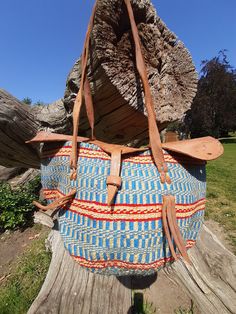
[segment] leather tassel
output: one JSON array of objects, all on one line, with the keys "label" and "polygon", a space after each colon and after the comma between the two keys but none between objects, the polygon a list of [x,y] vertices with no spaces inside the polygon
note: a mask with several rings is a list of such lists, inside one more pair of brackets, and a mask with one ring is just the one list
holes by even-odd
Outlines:
[{"label": "leather tassel", "polygon": [[[174,248],[173,243],[174,242],[184,260],[190,264],[192,264],[187,252],[186,246],[183,239],[178,226],[177,221],[175,206],[175,200],[174,196],[168,195],[167,196],[163,196],[163,200],[162,215],[164,232],[172,255],[175,260],[177,260],[177,256]],[[173,237],[173,241],[172,243],[172,239]]]},{"label": "leather tassel", "polygon": [[192,264],[192,263],[187,253],[186,245],[182,236],[180,232],[179,225],[178,227],[177,221],[175,205],[175,200],[174,196],[170,196],[170,200],[171,204],[170,212],[171,218],[172,216],[173,227],[175,231],[175,237],[176,235],[175,241],[177,245],[178,242],[178,245],[177,246],[184,260],[190,264]]},{"label": "leather tassel", "polygon": [[169,197],[167,196],[163,196],[162,216],[162,219],[164,231],[171,253],[175,260],[177,260],[178,259],[173,245],[172,241],[168,224],[167,219],[167,209],[169,205]]}]

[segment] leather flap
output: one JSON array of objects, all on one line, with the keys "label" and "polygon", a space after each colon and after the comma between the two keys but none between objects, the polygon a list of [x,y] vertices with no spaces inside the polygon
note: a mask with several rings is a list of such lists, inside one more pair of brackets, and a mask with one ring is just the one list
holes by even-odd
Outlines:
[{"label": "leather flap", "polygon": [[[162,148],[170,151],[182,154],[201,160],[213,160],[217,158],[223,154],[224,150],[222,144],[216,139],[209,136],[205,137],[174,142],[162,143]],[[107,152],[111,153],[114,149],[121,148],[122,153],[130,153],[147,150],[147,148],[133,148],[120,145],[109,144],[107,143],[94,140],[92,141],[88,138],[78,136],[77,139],[78,142],[88,142],[93,143],[97,145]],[[42,142],[59,141],[72,141],[72,136],[68,135],[52,133],[44,132],[39,132],[36,136],[26,143]]]},{"label": "leather flap", "polygon": [[195,158],[208,161],[209,160],[213,160],[217,158],[223,154],[224,150],[223,146],[220,142],[220,141],[212,137],[208,136],[207,137],[203,137],[199,138],[180,141],[164,143],[162,145],[163,148],[169,151],[175,152],[189,156]]}]

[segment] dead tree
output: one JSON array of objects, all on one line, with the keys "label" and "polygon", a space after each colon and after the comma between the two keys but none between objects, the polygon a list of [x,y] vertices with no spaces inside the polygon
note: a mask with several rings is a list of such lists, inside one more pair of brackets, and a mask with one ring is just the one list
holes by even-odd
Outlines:
[{"label": "dead tree", "polygon": [[[100,0],[98,5],[94,28],[92,34],[88,72],[95,108],[95,128],[97,138],[115,143],[130,143],[136,146],[146,140],[147,121],[143,103],[143,92],[135,66],[134,49],[126,10],[121,0]],[[159,18],[149,0],[133,0],[132,4],[141,39],[143,52],[147,66],[149,80],[155,101],[155,109],[159,130],[163,129],[169,122],[181,119],[189,108],[196,91],[197,77],[190,55],[184,46]],[[55,227],[48,238],[53,254],[47,277],[40,293],[30,308],[29,313],[132,313],[131,288],[137,288],[134,278],[120,278],[95,275],[84,270],[75,264],[64,249],[58,232]],[[40,164],[39,146],[26,145],[25,141],[30,139],[40,130],[50,130],[54,132],[71,134],[71,113],[75,96],[78,90],[80,78],[80,63],[78,59],[69,75],[64,99],[44,107],[30,107],[23,104],[5,91],[0,90],[0,164],[9,167],[38,168]],[[204,227],[196,247],[190,250],[194,265],[188,268],[181,260],[173,264],[173,266],[158,275],[168,277],[176,282],[176,290],[184,289],[195,302],[202,313],[236,313],[235,294],[236,257],[222,246],[211,232]],[[150,287],[148,291],[157,296],[160,292],[158,279],[151,285],[154,279],[147,278],[142,281],[142,287]],[[89,127],[84,113],[80,122],[80,135],[89,135]],[[52,227],[52,221],[37,213],[36,220]]]}]

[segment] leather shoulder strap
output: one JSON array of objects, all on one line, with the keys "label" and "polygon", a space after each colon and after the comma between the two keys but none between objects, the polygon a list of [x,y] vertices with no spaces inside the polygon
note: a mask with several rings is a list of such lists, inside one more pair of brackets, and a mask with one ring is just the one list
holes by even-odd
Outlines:
[{"label": "leather shoulder strap", "polygon": [[[145,98],[145,102],[144,103],[146,107],[148,116],[149,135],[150,145],[154,161],[161,175],[161,180],[163,184],[165,182],[170,183],[170,179],[167,174],[167,167],[165,163],[161,145],[160,135],[157,127],[153,101],[149,84],[145,63],[142,54],[140,40],[130,0],[124,0],[127,10],[130,22],[133,37],[135,45],[135,50],[136,64],[143,86]],[[79,118],[81,110],[83,96],[84,92],[87,105],[87,111],[90,123],[93,125],[94,119],[92,100],[89,83],[86,76],[86,71],[88,56],[90,34],[93,26],[97,2],[96,0],[89,24],[86,36],[82,57],[82,73],[80,87],[78,94],[75,101],[73,115],[73,131],[72,148],[70,164],[72,171],[72,178],[76,179],[77,155],[77,139]]]}]

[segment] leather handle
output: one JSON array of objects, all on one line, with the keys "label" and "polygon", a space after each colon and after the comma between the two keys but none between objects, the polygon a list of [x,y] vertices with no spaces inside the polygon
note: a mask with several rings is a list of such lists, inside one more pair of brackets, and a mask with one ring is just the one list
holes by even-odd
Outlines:
[{"label": "leather handle", "polygon": [[90,35],[93,25],[96,10],[97,0],[96,0],[95,4],[93,8],[88,27],[86,34],[81,60],[81,65],[82,71],[81,75],[80,88],[75,100],[73,112],[73,128],[72,147],[70,159],[70,166],[72,170],[71,179],[76,179],[77,159],[77,137],[79,125],[79,120],[83,99],[83,91],[85,95],[86,108],[87,114],[91,129],[92,134],[92,138],[94,138],[94,112],[92,98],[90,88],[90,84],[89,84],[86,72],[87,66],[89,47]]},{"label": "leather handle", "polygon": [[[148,117],[149,135],[150,145],[155,163],[161,176],[161,183],[167,182],[170,183],[170,178],[166,175],[167,169],[164,159],[164,155],[162,150],[160,136],[156,122],[156,118],[154,110],[154,105],[150,88],[145,64],[141,49],[140,40],[136,23],[134,17],[133,11],[130,0],[124,0],[127,10],[131,26],[132,33],[135,45],[136,66],[142,81],[145,98],[145,104],[147,111]],[[72,179],[76,179],[77,153],[77,139],[79,118],[82,104],[83,91],[85,94],[87,113],[92,130],[92,135],[93,133],[94,117],[92,100],[89,83],[86,76],[86,70],[88,57],[89,43],[89,39],[93,24],[96,9],[97,1],[96,2],[93,9],[88,28],[82,55],[82,71],[80,89],[75,101],[73,115],[73,138],[72,142],[71,165],[73,171],[71,177]]]}]

